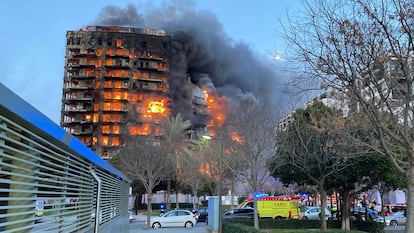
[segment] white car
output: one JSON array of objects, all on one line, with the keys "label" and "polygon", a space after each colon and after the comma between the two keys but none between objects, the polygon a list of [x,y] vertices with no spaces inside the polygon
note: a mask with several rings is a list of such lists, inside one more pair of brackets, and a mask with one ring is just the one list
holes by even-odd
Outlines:
[{"label": "white car", "polygon": [[159,217],[155,217],[151,218],[150,223],[151,227],[153,228],[168,227],[182,227],[189,228],[193,227],[196,223],[196,219],[195,215],[191,212],[186,210],[172,210],[163,215]]},{"label": "white car", "polygon": [[[308,219],[316,220],[320,220],[320,216],[321,208],[319,207],[309,207],[305,209],[305,210],[302,214],[301,219],[307,220]],[[328,219],[332,218],[332,215],[329,209],[325,208],[326,219]]]},{"label": "white car", "polygon": [[384,217],[380,217],[376,218],[376,221],[380,222],[384,222],[385,219],[385,224],[388,226],[397,226],[402,224],[403,226],[406,222],[406,218],[404,209],[400,211],[396,212],[391,215],[386,216]]}]

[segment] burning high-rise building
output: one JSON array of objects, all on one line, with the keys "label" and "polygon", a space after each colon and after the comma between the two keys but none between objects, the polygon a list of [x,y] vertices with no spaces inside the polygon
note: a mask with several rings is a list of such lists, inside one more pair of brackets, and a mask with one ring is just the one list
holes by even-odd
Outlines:
[{"label": "burning high-rise building", "polygon": [[61,126],[104,158],[108,158],[122,146],[125,146],[126,135],[142,135],[157,134],[155,126],[169,113],[168,104],[168,81],[170,38],[165,31],[122,27],[89,26],[77,31],[67,31],[67,39],[64,74],[64,81],[62,101]]}]

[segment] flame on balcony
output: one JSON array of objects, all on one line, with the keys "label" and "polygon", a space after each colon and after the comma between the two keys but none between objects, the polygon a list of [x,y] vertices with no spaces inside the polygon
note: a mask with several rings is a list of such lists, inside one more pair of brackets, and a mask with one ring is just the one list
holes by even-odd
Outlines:
[{"label": "flame on balcony", "polygon": [[164,117],[168,116],[168,108],[167,104],[169,99],[162,97],[153,97],[146,101],[138,102],[137,107],[138,111],[137,112],[139,117],[142,121],[138,124],[132,125],[129,128],[129,133],[132,135],[157,135],[160,133],[158,128],[153,125],[160,123],[164,118]]},{"label": "flame on balcony", "polygon": [[148,112],[153,113],[160,113],[162,114],[166,112],[166,108],[164,103],[162,99],[161,101],[151,101],[148,106]]},{"label": "flame on balcony", "polygon": [[203,90],[207,104],[208,104],[207,111],[210,118],[209,124],[209,128],[210,134],[215,135],[218,128],[224,125],[225,121],[226,121],[227,109],[227,102],[224,96],[219,96],[216,94],[206,89],[204,90]]}]

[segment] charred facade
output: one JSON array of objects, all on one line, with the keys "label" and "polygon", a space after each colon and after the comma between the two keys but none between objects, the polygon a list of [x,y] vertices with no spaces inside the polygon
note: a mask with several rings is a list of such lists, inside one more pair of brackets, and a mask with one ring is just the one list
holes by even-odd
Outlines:
[{"label": "charred facade", "polygon": [[89,26],[77,31],[67,31],[67,39],[64,74],[61,117],[61,126],[102,157],[109,158],[125,145],[126,139],[129,135],[158,135],[157,126],[163,118],[169,114],[168,103],[168,95],[169,87],[168,83],[170,38],[164,30],[156,30],[120,27]]}]

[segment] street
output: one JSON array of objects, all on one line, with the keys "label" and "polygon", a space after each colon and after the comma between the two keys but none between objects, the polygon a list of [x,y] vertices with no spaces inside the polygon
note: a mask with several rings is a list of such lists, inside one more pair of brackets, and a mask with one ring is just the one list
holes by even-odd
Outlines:
[{"label": "street", "polygon": [[[181,233],[189,232],[194,233],[206,233],[207,231],[207,227],[206,223],[202,222],[196,224],[193,228],[189,229],[177,227],[163,228],[156,229],[156,232]],[[137,215],[139,216],[134,215],[134,219],[129,225],[129,233],[143,233],[155,230],[153,229],[146,229],[145,222],[145,216]]]}]

